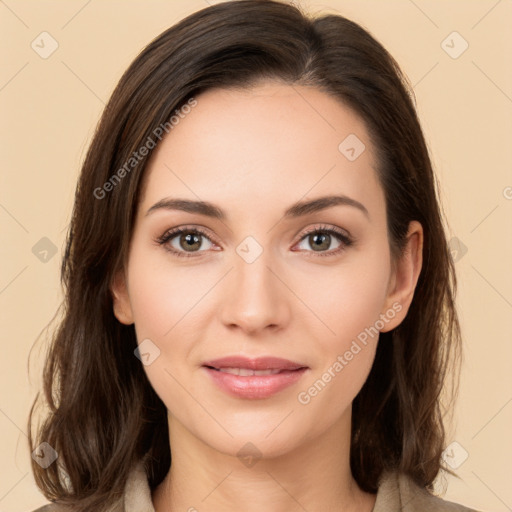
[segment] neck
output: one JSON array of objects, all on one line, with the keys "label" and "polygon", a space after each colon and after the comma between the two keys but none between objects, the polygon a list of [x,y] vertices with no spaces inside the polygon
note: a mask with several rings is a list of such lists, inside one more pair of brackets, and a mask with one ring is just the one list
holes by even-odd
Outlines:
[{"label": "neck", "polygon": [[334,425],[319,438],[307,440],[291,451],[273,458],[239,457],[219,452],[196,437],[175,418],[169,416],[169,427],[172,461],[171,468],[164,480],[153,492],[153,501],[156,512],[193,511],[225,512],[233,510],[243,510],[247,512],[291,512],[309,510],[354,511],[371,512],[376,496],[361,491],[351,474],[349,461],[350,445],[350,410],[348,420]]}]

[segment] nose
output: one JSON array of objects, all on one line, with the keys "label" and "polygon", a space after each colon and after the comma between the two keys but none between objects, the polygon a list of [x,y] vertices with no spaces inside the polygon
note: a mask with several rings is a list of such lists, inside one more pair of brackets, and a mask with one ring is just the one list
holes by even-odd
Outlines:
[{"label": "nose", "polygon": [[236,255],[234,259],[234,267],[227,277],[227,281],[221,300],[220,315],[223,325],[232,330],[239,329],[248,334],[254,335],[267,329],[278,330],[286,327],[290,319],[290,301],[294,296],[282,281],[287,281],[273,269],[265,250],[259,257],[251,263]]}]

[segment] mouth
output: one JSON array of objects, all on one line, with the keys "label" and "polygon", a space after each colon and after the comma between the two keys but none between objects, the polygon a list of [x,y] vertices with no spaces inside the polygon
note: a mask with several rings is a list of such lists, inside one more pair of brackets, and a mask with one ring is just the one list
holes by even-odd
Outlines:
[{"label": "mouth", "polygon": [[232,396],[247,399],[261,399],[268,398],[282,390],[296,383],[309,368],[303,364],[284,359],[272,357],[263,357],[254,359],[238,356],[233,356],[225,358],[206,362],[202,366],[213,381],[221,390]]},{"label": "mouth", "polygon": [[295,370],[303,368],[307,368],[307,366],[301,363],[273,356],[268,356],[253,358],[238,355],[234,355],[204,362],[203,366],[218,370],[234,370],[271,371],[276,370],[280,371],[285,370]]},{"label": "mouth", "polygon": [[253,370],[246,368],[217,368],[210,366],[205,366],[209,369],[225,373],[246,377],[246,376],[263,375],[274,375],[285,372],[297,371],[302,368],[295,369],[297,370],[279,369]]}]

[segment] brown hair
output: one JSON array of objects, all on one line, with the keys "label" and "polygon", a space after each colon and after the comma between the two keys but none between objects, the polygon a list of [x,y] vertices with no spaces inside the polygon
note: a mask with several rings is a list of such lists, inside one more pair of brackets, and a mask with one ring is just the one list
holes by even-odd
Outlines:
[{"label": "brown hair", "polygon": [[[363,490],[375,493],[383,470],[400,470],[429,491],[440,468],[445,437],[441,396],[448,371],[460,359],[451,357],[460,350],[460,330],[454,302],[457,278],[443,228],[435,177],[407,82],[394,59],[367,31],[357,24],[338,15],[308,16],[295,6],[269,0],[241,0],[217,4],[195,12],[161,34],[142,51],[121,78],[106,107],[82,166],[60,275],[65,292],[63,316],[53,336],[44,370],[44,397],[49,409],[33,440],[32,433],[34,409],[40,397],[35,400],[28,419],[31,451],[41,442],[48,442],[59,454],[57,461],[45,470],[32,460],[35,481],[49,500],[73,504],[77,510],[105,510],[121,496],[133,462],[144,459],[151,489],[162,481],[171,465],[165,405],[153,390],[134,351],[137,346],[134,326],[125,326],[115,319],[110,288],[114,276],[126,261],[144,170],[151,153],[139,159],[122,182],[101,193],[97,191],[133,156],[176,111],[201,92],[212,88],[247,87],[262,79],[319,88],[355,110],[365,122],[378,156],[378,177],[385,193],[390,249],[395,262],[403,249],[409,222],[417,219],[424,229],[423,265],[410,309],[404,321],[394,330],[381,334],[372,371],[353,404],[351,466],[354,477]],[[449,397],[456,397],[455,385]]]}]

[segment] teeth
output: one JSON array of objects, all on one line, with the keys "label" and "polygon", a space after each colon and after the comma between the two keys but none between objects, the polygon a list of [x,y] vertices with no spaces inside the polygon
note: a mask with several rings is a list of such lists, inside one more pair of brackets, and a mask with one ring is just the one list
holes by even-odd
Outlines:
[{"label": "teeth", "polygon": [[264,375],[270,375],[280,373],[280,369],[255,370],[243,368],[221,368],[217,370],[225,373],[229,373],[235,375],[243,376]]}]

